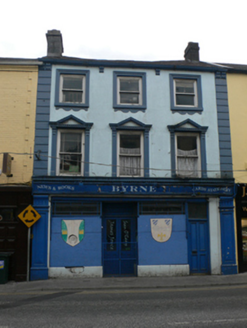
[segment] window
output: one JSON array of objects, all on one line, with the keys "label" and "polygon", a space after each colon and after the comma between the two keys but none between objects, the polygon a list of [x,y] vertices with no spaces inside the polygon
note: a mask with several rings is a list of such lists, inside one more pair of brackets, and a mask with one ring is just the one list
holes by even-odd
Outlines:
[{"label": "window", "polygon": [[197,89],[195,80],[180,80],[174,79],[175,101],[175,106],[184,106],[197,107],[197,93],[196,91]]},{"label": "window", "polygon": [[136,105],[142,105],[142,96],[141,92],[142,88],[142,79],[138,77],[118,77],[118,104],[122,104],[129,105],[129,104]]},{"label": "window", "polygon": [[120,176],[127,177],[125,176],[138,177],[142,176],[149,177],[149,132],[151,128],[151,125],[146,125],[139,121],[131,117],[118,123],[111,123],[109,124],[112,131],[112,176]]},{"label": "window", "polygon": [[90,160],[89,156],[90,142],[90,130],[94,123],[85,122],[72,115],[70,115],[58,121],[52,122],[49,123],[51,130],[51,161],[48,172],[49,175],[66,175],[81,176],[79,175],[89,176],[89,164]]},{"label": "window", "polygon": [[119,132],[118,135],[119,154],[118,159],[118,176],[143,176],[143,142],[142,133],[136,132]]},{"label": "window", "polygon": [[56,83],[55,106],[60,107],[78,110],[81,108],[89,107],[89,71],[79,70],[57,70]]},{"label": "window", "polygon": [[204,126],[201,126],[188,118],[180,123],[173,125],[167,126],[170,132],[171,138],[171,163],[172,177],[187,178],[207,178],[206,152],[206,146],[205,135],[208,127]]},{"label": "window", "polygon": [[196,75],[177,75],[171,74],[170,77],[171,104],[171,109],[184,112],[190,112],[196,111],[194,112],[202,111],[202,105],[201,82],[201,77]]},{"label": "window", "polygon": [[59,159],[57,163],[57,173],[60,175],[81,175],[83,166],[83,132],[65,131],[59,131],[58,140],[58,157]]},{"label": "window", "polygon": [[113,93],[113,107],[116,109],[133,109],[138,110],[146,108],[146,73],[120,72],[114,72],[113,78],[114,78],[113,84],[114,88]]},{"label": "window", "polygon": [[176,172],[177,176],[184,177],[201,177],[200,160],[200,152],[199,137],[198,135],[182,134],[176,134]]},{"label": "window", "polygon": [[60,103],[76,103],[80,104],[85,102],[85,92],[84,94],[85,86],[85,76],[81,75],[80,76],[72,75],[62,75],[61,73],[60,78],[60,95],[59,99]]}]

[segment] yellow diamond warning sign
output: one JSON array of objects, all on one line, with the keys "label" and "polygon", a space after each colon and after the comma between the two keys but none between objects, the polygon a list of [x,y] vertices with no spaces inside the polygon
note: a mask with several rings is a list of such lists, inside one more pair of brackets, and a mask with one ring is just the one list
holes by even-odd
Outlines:
[{"label": "yellow diamond warning sign", "polygon": [[41,215],[30,205],[22,212],[21,212],[18,216],[29,229],[34,223],[40,219]]}]

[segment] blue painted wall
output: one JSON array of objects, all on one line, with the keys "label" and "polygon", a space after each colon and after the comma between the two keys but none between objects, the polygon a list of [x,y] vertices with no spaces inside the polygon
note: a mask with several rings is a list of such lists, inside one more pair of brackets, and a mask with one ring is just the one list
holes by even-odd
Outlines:
[{"label": "blue painted wall", "polygon": [[[101,217],[81,217],[53,217],[51,225],[51,246],[50,267],[69,267],[92,266],[101,266],[101,225]],[[84,219],[85,227],[85,231],[83,240],[75,246],[71,246],[66,243],[62,238],[61,229],[61,221],[65,219],[78,220]]]},{"label": "blue painted wall", "polygon": [[[143,215],[138,218],[138,233],[139,265],[162,265],[187,264],[188,262],[187,240],[186,237],[186,219],[185,215]],[[172,229],[172,233],[170,239],[167,241],[162,243],[154,240],[151,234],[150,218],[173,218]]]}]

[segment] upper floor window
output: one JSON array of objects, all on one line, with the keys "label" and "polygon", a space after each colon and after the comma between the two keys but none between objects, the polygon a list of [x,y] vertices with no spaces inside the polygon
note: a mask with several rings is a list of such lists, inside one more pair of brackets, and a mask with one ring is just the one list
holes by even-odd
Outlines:
[{"label": "upper floor window", "polygon": [[171,104],[171,109],[173,110],[185,112],[195,112],[202,111],[202,104],[201,81],[201,77],[196,75],[180,75],[170,74],[170,82]]},{"label": "upper floor window", "polygon": [[74,75],[62,75],[61,73],[60,78],[60,92],[59,99],[60,103],[76,103],[80,104],[85,103],[85,76],[81,75],[80,76]]},{"label": "upper floor window", "polygon": [[201,152],[200,151],[200,143],[199,134],[179,133],[176,136],[176,172],[177,176],[184,177],[201,177],[201,165],[200,156]]},{"label": "upper floor window", "polygon": [[188,119],[175,125],[169,125],[168,128],[170,132],[171,136],[171,161],[172,177],[187,178],[206,178],[207,176],[206,148],[205,135],[208,127],[204,126],[201,126],[189,119]]},{"label": "upper floor window", "polygon": [[118,136],[118,167],[119,173],[118,171],[118,176],[143,176],[143,134],[139,132],[127,131],[119,131]]},{"label": "upper floor window", "polygon": [[50,175],[61,175],[84,176],[89,176],[89,164],[90,134],[90,130],[94,123],[88,123],[83,121],[72,115],[70,115],[58,121],[54,122],[50,122],[50,126],[52,130],[51,147],[51,166]]},{"label": "upper floor window", "polygon": [[83,171],[83,132],[78,132],[66,130],[59,130],[58,137],[58,156],[59,160],[57,162],[57,171],[58,175],[81,175]]},{"label": "upper floor window", "polygon": [[151,128],[151,125],[147,125],[131,117],[118,123],[111,123],[109,124],[112,130],[112,176],[133,177],[149,177],[149,132]]},{"label": "upper floor window", "polygon": [[113,94],[113,106],[115,109],[126,110],[142,110],[146,109],[146,73],[124,72],[114,72],[113,79],[114,77],[113,86],[114,87]]},{"label": "upper floor window", "polygon": [[55,107],[61,107],[65,109],[71,109],[78,110],[81,108],[85,108],[89,107],[89,71],[79,70],[57,70],[56,82]]}]

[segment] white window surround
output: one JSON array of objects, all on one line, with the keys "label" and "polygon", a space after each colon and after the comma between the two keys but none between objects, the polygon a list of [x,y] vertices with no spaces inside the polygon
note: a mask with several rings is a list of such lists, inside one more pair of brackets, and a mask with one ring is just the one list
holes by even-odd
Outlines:
[{"label": "white window surround", "polygon": [[[142,177],[144,174],[144,170],[143,166],[144,161],[143,132],[136,131],[132,131],[126,130],[128,131],[118,131],[117,136],[117,176],[124,177],[128,176],[135,177]],[[129,151],[127,150],[128,148],[125,149],[121,147],[120,146],[121,137],[122,135],[129,136],[139,136],[139,143],[140,147],[138,148],[133,148]],[[137,138],[136,141],[138,140]]]},{"label": "white window surround", "polygon": [[[176,164],[176,175],[180,177],[194,177],[201,178],[201,158],[200,139],[200,135],[196,133],[175,133],[175,142]],[[187,139],[190,144],[185,146],[186,137],[190,137]],[[184,143],[184,145],[179,145],[180,141]],[[179,142],[179,137],[181,138]]]},{"label": "white window surround", "polygon": [[[65,129],[59,129],[58,131],[57,142],[57,150],[56,171],[56,175],[65,176],[79,176],[83,175],[84,169],[84,135],[84,131],[73,130]],[[62,134],[67,135],[65,134],[70,135],[74,134],[78,136],[80,136],[80,149],[77,151],[62,151],[61,146]],[[64,158],[64,163],[62,173],[61,170],[61,159],[62,155]],[[66,155],[67,157],[67,164],[66,161]],[[65,167],[66,164],[66,169]]]},{"label": "white window surround", "polygon": [[[117,104],[120,105],[134,105],[134,106],[138,105],[142,105],[142,97],[143,99],[142,90],[142,77],[136,77],[128,76],[130,77],[124,76],[118,76],[117,79]],[[129,83],[129,87],[128,89],[128,85]],[[129,101],[124,101],[127,100]]]},{"label": "white window surround", "polygon": [[[175,106],[184,107],[198,107],[197,82],[197,80],[191,79],[192,80],[186,79],[175,79],[173,80],[174,84],[174,89],[173,87],[174,93],[174,102]],[[186,104],[186,97],[188,100],[187,101],[191,102]],[[193,90],[188,90],[191,89],[191,86],[193,86]],[[177,100],[180,98],[180,101]]]},{"label": "white window surround", "polygon": [[[76,75],[70,74],[72,75],[65,74],[61,74],[60,76],[59,91],[59,102],[61,103],[65,103],[84,104],[85,102],[85,76],[83,75]],[[73,86],[69,87],[69,85],[73,81],[74,79],[74,88]],[[67,84],[66,82],[67,79]]]}]

